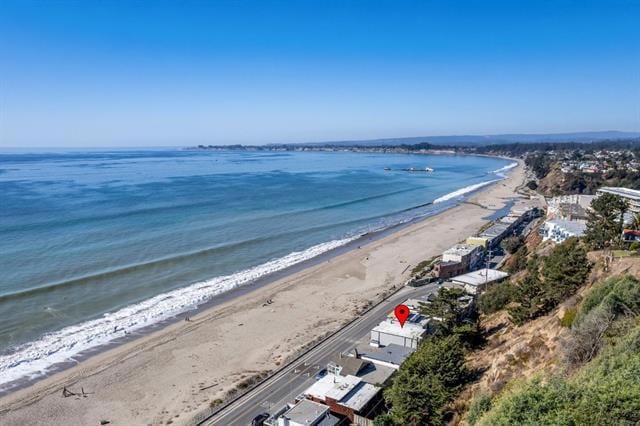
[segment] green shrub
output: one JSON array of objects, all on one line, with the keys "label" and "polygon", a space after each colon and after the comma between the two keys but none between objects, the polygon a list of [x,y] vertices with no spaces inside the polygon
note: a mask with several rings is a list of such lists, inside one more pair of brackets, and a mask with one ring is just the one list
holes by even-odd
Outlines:
[{"label": "green shrub", "polygon": [[561,320],[560,321],[561,326],[568,328],[571,327],[576,317],[577,313],[577,309],[575,308],[568,308],[565,312]]},{"label": "green shrub", "polygon": [[629,250],[634,251],[640,251],[640,241],[636,241],[632,243],[631,243],[629,247]]},{"label": "green shrub", "polygon": [[516,290],[514,285],[510,282],[507,282],[495,285],[491,287],[480,296],[478,300],[478,307],[483,314],[488,314],[496,312],[502,309],[513,300]]},{"label": "green shrub", "polygon": [[467,419],[470,426],[474,426],[478,421],[483,414],[490,410],[492,402],[491,397],[486,394],[481,394],[473,399],[470,406]]}]

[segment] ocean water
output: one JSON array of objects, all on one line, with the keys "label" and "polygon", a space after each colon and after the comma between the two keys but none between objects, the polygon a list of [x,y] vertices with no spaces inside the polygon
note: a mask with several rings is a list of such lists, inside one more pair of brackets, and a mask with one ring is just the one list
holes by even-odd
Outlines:
[{"label": "ocean water", "polygon": [[[0,390],[9,390],[14,381],[43,374],[51,367],[124,335],[184,313],[222,293],[344,245],[366,233],[431,214],[458,202],[465,194],[497,180],[513,162],[485,157],[347,153],[215,152],[168,150],[17,152],[0,152],[0,319]],[[401,169],[434,167],[435,173],[410,173]]]}]

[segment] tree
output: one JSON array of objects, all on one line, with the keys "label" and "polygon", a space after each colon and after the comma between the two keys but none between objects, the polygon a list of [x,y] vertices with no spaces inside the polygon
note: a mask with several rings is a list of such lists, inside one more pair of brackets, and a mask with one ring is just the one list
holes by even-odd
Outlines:
[{"label": "tree", "polygon": [[464,308],[461,307],[458,299],[466,294],[464,290],[453,288],[441,288],[433,301],[421,305],[421,313],[428,316],[440,319],[440,330],[443,334],[447,335],[452,333],[456,325],[462,324],[465,314]]},{"label": "tree", "polygon": [[585,239],[593,249],[601,249],[619,246],[621,243],[621,236],[623,228],[624,214],[628,210],[629,206],[627,201],[616,195],[604,193],[593,200],[591,204],[592,210],[588,212],[587,227],[585,234]]},{"label": "tree", "polygon": [[432,337],[423,342],[416,352],[401,366],[391,386],[385,392],[385,400],[391,407],[387,417],[395,425],[409,425],[440,424],[442,419],[442,408],[468,381],[470,376],[465,364],[465,355],[457,335],[438,338]]},{"label": "tree", "polygon": [[591,267],[590,263],[587,258],[586,251],[577,238],[570,238],[563,243],[555,247],[554,249],[545,260],[541,272],[543,284],[543,293],[541,296],[542,311],[547,312],[556,306],[567,297],[575,292],[585,281],[590,271]]}]

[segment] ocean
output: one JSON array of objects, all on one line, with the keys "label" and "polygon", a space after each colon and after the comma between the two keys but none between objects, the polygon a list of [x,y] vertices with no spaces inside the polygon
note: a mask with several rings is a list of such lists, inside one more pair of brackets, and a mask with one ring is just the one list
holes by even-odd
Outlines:
[{"label": "ocean", "polygon": [[[96,151],[0,152],[0,319],[0,391],[10,390],[15,383],[45,374],[53,367],[136,331],[181,316],[226,292],[337,249],[364,235],[433,214],[460,202],[466,194],[503,177],[501,173],[514,165],[510,160],[474,156],[382,154],[339,152],[259,152],[160,149]],[[410,168],[434,168],[434,173],[405,171]]]}]

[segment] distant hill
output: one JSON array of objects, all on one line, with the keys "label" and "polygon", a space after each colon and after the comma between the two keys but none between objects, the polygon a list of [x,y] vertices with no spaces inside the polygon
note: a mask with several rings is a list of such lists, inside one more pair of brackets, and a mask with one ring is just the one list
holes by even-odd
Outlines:
[{"label": "distant hill", "polygon": [[333,141],[309,143],[303,145],[315,145],[378,146],[414,145],[420,143],[427,143],[444,146],[467,146],[514,143],[557,142],[574,142],[587,143],[608,140],[619,140],[636,138],[640,137],[640,132],[604,131],[597,131],[593,132],[558,133],[540,134],[509,134],[487,135],[465,135],[412,137],[363,140]]}]

